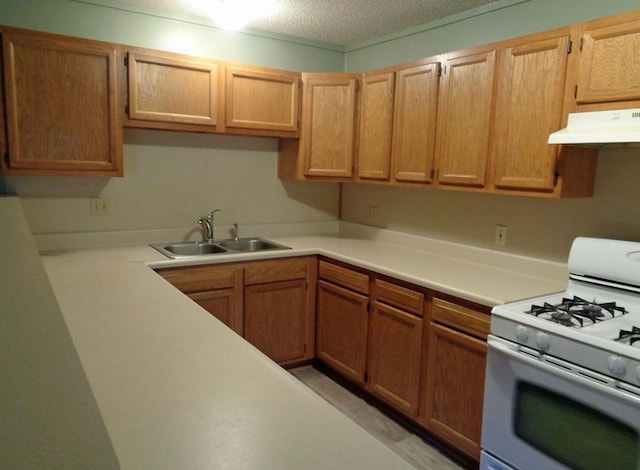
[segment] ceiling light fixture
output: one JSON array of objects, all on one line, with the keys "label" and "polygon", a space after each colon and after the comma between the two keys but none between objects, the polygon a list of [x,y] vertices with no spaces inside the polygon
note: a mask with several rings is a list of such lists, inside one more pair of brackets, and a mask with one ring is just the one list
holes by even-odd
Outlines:
[{"label": "ceiling light fixture", "polygon": [[274,0],[198,0],[197,5],[221,28],[227,30],[236,31],[244,27],[252,20],[269,14],[275,11],[276,1]]}]

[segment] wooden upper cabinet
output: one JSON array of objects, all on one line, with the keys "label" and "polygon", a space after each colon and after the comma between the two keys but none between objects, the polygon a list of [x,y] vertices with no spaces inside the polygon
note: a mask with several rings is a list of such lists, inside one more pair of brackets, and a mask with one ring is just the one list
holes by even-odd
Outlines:
[{"label": "wooden upper cabinet", "polygon": [[128,90],[128,116],[130,120],[165,124],[154,126],[173,130],[172,124],[184,124],[213,127],[217,124],[218,66],[215,62],[203,59],[158,51],[132,49],[127,52],[126,61],[128,72],[127,76]]},{"label": "wooden upper cabinet", "polygon": [[357,110],[357,90],[359,74],[320,74],[302,74],[303,84],[302,129],[301,142],[304,164],[304,175],[334,178],[348,179],[352,178],[354,155],[356,148]]},{"label": "wooden upper cabinet", "polygon": [[395,73],[390,71],[385,73],[378,73],[364,74],[362,80],[360,125],[358,161],[358,176],[363,179],[388,180],[390,175],[391,144],[392,140]]},{"label": "wooden upper cabinet", "polygon": [[584,24],[580,41],[580,56],[577,81],[576,103],[580,104],[614,102],[636,100],[640,100],[640,11],[595,21]]},{"label": "wooden upper cabinet", "polygon": [[288,133],[297,133],[299,120],[300,106],[300,73],[273,70],[264,68],[250,67],[236,67],[226,66],[225,101],[225,128],[258,129],[274,131],[284,131]]},{"label": "wooden upper cabinet", "polygon": [[495,49],[471,54],[448,56],[444,65],[440,88],[440,98],[438,108],[438,129],[436,143],[436,156],[437,182],[443,185],[472,187],[484,187],[487,163],[490,127],[493,105]]},{"label": "wooden upper cabinet", "polygon": [[431,175],[433,168],[438,90],[440,62],[432,62],[417,65],[398,71],[396,75],[395,100],[392,153],[392,179],[401,182],[426,183],[431,181]]},{"label": "wooden upper cabinet", "polygon": [[494,185],[501,189],[518,189],[532,191],[553,191],[556,183],[556,168],[557,146],[547,144],[548,134],[561,128],[562,110],[569,39],[568,34],[539,40],[529,38],[523,43],[501,50],[494,124],[492,131],[492,152],[494,160]]},{"label": "wooden upper cabinet", "polygon": [[2,169],[5,174],[46,175],[122,176],[122,132],[119,119],[116,56],[118,47],[111,44],[2,27],[4,82],[8,158],[2,158]]}]

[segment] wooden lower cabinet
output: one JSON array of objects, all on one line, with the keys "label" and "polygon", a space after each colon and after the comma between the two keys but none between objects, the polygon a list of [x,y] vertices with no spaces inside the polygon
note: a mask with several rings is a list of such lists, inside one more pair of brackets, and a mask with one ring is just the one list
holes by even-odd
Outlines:
[{"label": "wooden lower cabinet", "polygon": [[287,365],[312,359],[314,355],[315,339],[315,287],[317,276],[316,257],[307,256],[248,262],[158,269],[158,273],[209,312],[281,365]]},{"label": "wooden lower cabinet", "polygon": [[352,291],[321,279],[318,284],[317,323],[317,347],[316,356],[330,367],[358,384],[364,385],[365,381],[367,348],[368,312],[369,299],[367,295]]},{"label": "wooden lower cabinet", "polygon": [[421,357],[423,323],[422,318],[375,300],[369,326],[368,388],[372,393],[399,411],[408,416],[415,417],[418,413]]},{"label": "wooden lower cabinet", "polygon": [[486,362],[486,336],[489,330],[489,315],[450,302],[435,298],[433,302],[425,372],[426,384],[424,392],[423,411],[421,418],[428,429],[458,450],[477,461],[480,455],[480,445],[485,368]]},{"label": "wooden lower cabinet", "polygon": [[275,361],[282,364],[305,358],[306,346],[307,315],[301,313],[306,311],[307,285],[306,278],[296,280],[262,284],[245,287],[244,298],[244,338]]},{"label": "wooden lower cabinet", "polygon": [[165,279],[200,305],[206,310],[242,336],[242,315],[243,311],[242,298],[242,267],[234,264],[222,264],[160,269],[156,271]]}]

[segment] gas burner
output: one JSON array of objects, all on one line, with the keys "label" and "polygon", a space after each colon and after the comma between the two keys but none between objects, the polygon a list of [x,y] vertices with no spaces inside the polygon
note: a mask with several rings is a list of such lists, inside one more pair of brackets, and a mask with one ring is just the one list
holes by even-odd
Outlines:
[{"label": "gas burner", "polygon": [[640,340],[640,327],[633,326],[631,330],[625,330],[621,329],[618,336],[617,341],[626,342],[630,345],[632,345]]},{"label": "gas burner", "polygon": [[578,327],[586,326],[627,313],[627,311],[624,307],[620,307],[614,302],[597,303],[595,299],[591,302],[576,296],[572,298],[563,298],[561,303],[554,305],[546,302],[541,306],[533,304],[530,309],[524,312],[565,326]]}]

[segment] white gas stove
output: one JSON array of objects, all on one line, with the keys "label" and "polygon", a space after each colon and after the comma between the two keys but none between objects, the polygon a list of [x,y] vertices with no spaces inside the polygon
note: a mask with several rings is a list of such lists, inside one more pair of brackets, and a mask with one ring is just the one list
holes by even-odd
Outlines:
[{"label": "white gas stove", "polygon": [[565,291],[501,305],[492,309],[491,332],[489,336],[483,423],[481,469],[593,469],[610,468],[639,470],[640,466],[640,243],[581,237],[574,240],[569,257],[569,280]]},{"label": "white gas stove", "polygon": [[581,237],[574,241],[568,263],[570,275],[566,291],[511,303],[495,307],[492,312],[491,334],[534,349],[539,352],[564,359],[576,364],[640,387],[640,243]]}]

